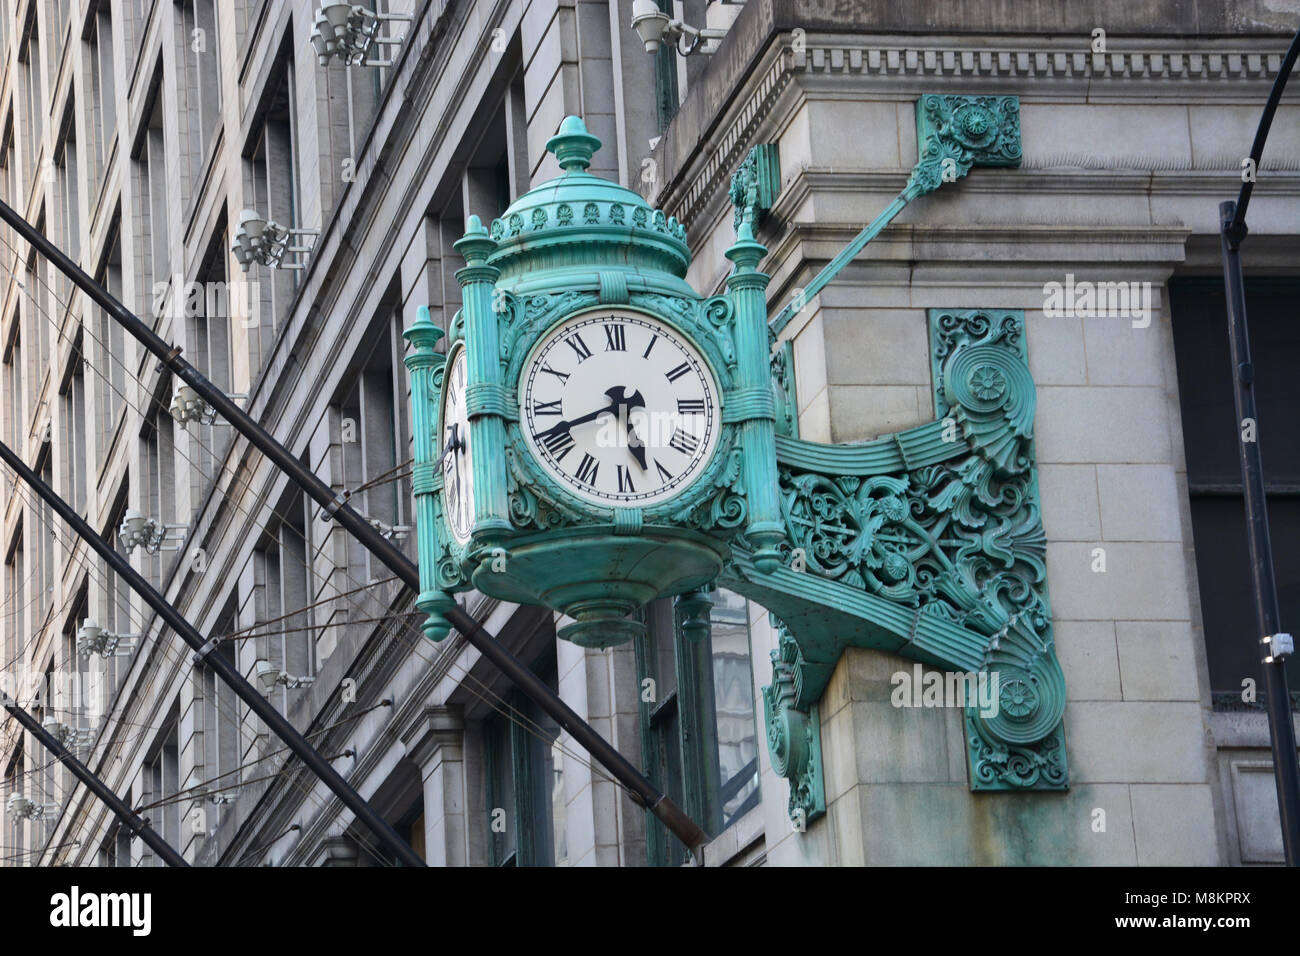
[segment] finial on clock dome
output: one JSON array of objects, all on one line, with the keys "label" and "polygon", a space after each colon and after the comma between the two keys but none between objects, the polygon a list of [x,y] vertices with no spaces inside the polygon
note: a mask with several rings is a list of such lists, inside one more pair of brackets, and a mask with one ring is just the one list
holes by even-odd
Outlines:
[{"label": "finial on clock dome", "polygon": [[568,115],[560,125],[559,132],[548,140],[545,148],[555,155],[561,168],[568,172],[581,172],[589,166],[593,155],[603,145],[597,137],[589,133],[582,119],[575,115]]}]

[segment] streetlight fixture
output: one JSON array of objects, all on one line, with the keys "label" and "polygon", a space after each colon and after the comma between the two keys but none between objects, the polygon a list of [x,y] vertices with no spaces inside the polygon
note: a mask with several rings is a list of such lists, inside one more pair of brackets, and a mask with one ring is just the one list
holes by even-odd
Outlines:
[{"label": "streetlight fixture", "polygon": [[[385,47],[399,47],[404,41],[404,35],[383,37],[378,34],[384,22],[397,21],[409,23],[413,17],[407,14],[381,14],[361,6],[337,0],[331,0],[318,8],[310,39],[321,66],[326,66],[332,57],[339,57],[347,67],[358,65],[380,67],[393,66],[391,54]],[[372,50],[379,56],[371,57]]]},{"label": "streetlight fixture", "polygon": [[[173,419],[179,424],[183,425],[193,422],[207,425],[214,424],[217,419],[216,410],[207,402],[190,385],[180,384],[176,389],[169,411]],[[246,399],[246,394],[227,394],[231,400]]]},{"label": "streetlight fixture", "polygon": [[[675,44],[678,54],[688,56],[698,51],[712,53],[714,48],[711,42],[702,47],[702,42],[722,39],[726,34],[725,30],[707,28],[699,29],[669,16],[654,0],[634,0],[631,26],[638,34],[644,45],[647,54],[658,53],[662,43]],[[688,42],[683,46],[683,39]]]},{"label": "streetlight fixture", "polygon": [[75,747],[83,745],[88,742],[91,735],[90,731],[77,729],[63,722],[52,716],[47,716],[42,722],[43,728],[61,744],[66,747]]},{"label": "streetlight fixture", "polygon": [[291,689],[295,689],[311,685],[315,682],[315,677],[305,676],[295,676],[285,672],[275,665],[265,660],[258,660],[255,664],[255,673],[257,682],[265,693],[269,693],[279,685],[283,685]]},{"label": "streetlight fixture", "polygon": [[391,525],[376,518],[366,517],[367,522],[378,531],[382,536],[391,541],[397,541],[404,540],[413,529],[408,525]]},{"label": "streetlight fixture", "polygon": [[183,384],[178,386],[169,409],[171,416],[177,423],[183,425],[193,421],[202,424],[213,424],[216,419],[215,409],[200,397],[192,387]]},{"label": "streetlight fixture", "polygon": [[128,634],[116,634],[103,629],[92,619],[86,618],[77,631],[77,651],[82,658],[88,658],[94,653],[105,659],[114,656],[128,656],[138,635]]},{"label": "streetlight fixture", "polygon": [[8,799],[7,804],[7,810],[10,816],[15,819],[39,819],[45,814],[46,810],[52,810],[54,806],[40,804],[17,793],[12,793]]},{"label": "streetlight fixture", "polygon": [[[147,518],[134,509],[129,509],[125,514],[118,533],[120,542],[129,555],[139,545],[152,555],[161,550],[179,550],[186,525],[162,523],[153,518]],[[182,532],[168,544],[168,537],[177,531]]]},{"label": "streetlight fixture", "polygon": [[251,209],[244,209],[240,215],[240,219],[231,248],[245,273],[253,263],[259,263],[270,268],[303,269],[306,263],[301,259],[285,263],[283,258],[290,253],[304,255],[312,250],[309,245],[291,244],[292,240],[298,237],[319,235],[319,230],[290,228],[268,219]]}]

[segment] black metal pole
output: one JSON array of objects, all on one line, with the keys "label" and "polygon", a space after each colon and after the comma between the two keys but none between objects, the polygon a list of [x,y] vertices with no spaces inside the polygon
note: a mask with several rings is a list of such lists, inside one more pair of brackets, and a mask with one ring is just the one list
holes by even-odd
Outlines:
[{"label": "black metal pole", "polygon": [[5,695],[0,693],[0,704],[9,713],[78,778],[94,794],[107,805],[124,826],[137,835],[169,865],[176,867],[189,867],[188,863],[144,820],[140,817],[124,802],[96,775],[83,764],[30,714]]},{"label": "black metal pole", "polygon": [[[180,356],[180,350],[167,343],[6,203],[0,202],[0,217],[14,229],[195,392],[320,505],[327,508],[343,528],[417,593],[420,589],[418,568],[410,559],[346,503],[339,505],[336,493],[227,396]],[[623,785],[692,851],[707,840],[707,836],[697,825],[560,698],[470,616],[458,608],[445,616],[484,655]]]},{"label": "black metal pole", "polygon": [[1298,29],[1282,61],[1260,120],[1252,145],[1250,155],[1253,176],[1244,178],[1228,231],[1233,240],[1239,244],[1246,234],[1246,215],[1254,184],[1257,178],[1262,155],[1276,110],[1291,73],[1300,54],[1300,29]]},{"label": "black metal pole", "polygon": [[1220,204],[1221,237],[1236,415],[1239,429],[1251,428],[1250,441],[1239,433],[1238,443],[1257,628],[1253,641],[1261,654],[1274,769],[1286,863],[1290,866],[1300,865],[1300,770],[1284,659],[1273,656],[1272,645],[1264,640],[1280,631],[1280,615],[1274,573],[1254,392],[1254,373],[1250,350],[1240,249],[1241,224],[1236,221],[1236,203],[1230,200]]},{"label": "black metal pole", "polygon": [[396,832],[338,773],[277,710],[221,654],[207,654],[208,643],[198,631],[65,501],[43,481],[4,443],[0,441],[0,458],[47,502],[61,518],[107,562],[185,642],[201,655],[203,660],[250,708],[356,816],[392,852],[406,865],[425,866],[425,862]]}]

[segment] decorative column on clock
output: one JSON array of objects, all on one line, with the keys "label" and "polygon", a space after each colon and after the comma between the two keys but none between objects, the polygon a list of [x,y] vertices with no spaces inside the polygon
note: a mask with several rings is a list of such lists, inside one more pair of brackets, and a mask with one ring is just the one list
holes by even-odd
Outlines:
[{"label": "decorative column on clock", "polygon": [[[436,376],[442,369],[446,357],[434,350],[443,333],[431,320],[427,306],[420,306],[416,320],[403,334],[414,348],[404,359],[411,381],[414,466],[412,479],[415,502],[418,550],[419,554],[437,554],[439,550],[436,516],[439,505],[437,493],[442,487],[442,474],[438,464],[434,436],[436,428]],[[443,614],[454,605],[454,599],[438,587],[436,561],[420,561],[420,590],[416,604],[418,609],[429,615],[423,626],[424,635],[434,641],[442,640],[450,631],[450,625]]]},{"label": "decorative column on clock", "polygon": [[507,481],[505,456],[499,452],[506,446],[505,422],[514,412],[514,401],[501,383],[500,339],[493,301],[495,283],[500,274],[499,269],[487,264],[487,258],[498,248],[476,214],[467,218],[465,235],[453,245],[468,264],[455,273],[462,290],[462,313],[469,382],[466,388],[466,408],[469,421],[474,497],[473,546],[480,550],[499,546],[512,531],[508,515]]},{"label": "decorative column on clock", "polygon": [[775,428],[776,411],[772,388],[766,296],[765,291],[770,277],[756,269],[767,249],[755,240],[748,215],[738,226],[736,242],[724,253],[736,266],[726,283],[734,304],[734,334],[737,355],[738,387],[723,410],[724,420],[738,424],[743,452],[744,485],[749,511],[744,533],[752,548],[755,568],[769,574],[781,565],[777,545],[787,538],[778,497]]}]

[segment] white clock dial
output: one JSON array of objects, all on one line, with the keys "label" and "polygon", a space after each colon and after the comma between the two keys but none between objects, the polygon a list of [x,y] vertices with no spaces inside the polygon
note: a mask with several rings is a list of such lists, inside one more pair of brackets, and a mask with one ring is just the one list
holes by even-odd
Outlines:
[{"label": "white clock dial", "polygon": [[721,421],[718,387],[705,360],[683,336],[664,323],[637,312],[601,311],[570,319],[545,334],[524,365],[520,379],[521,431],[536,460],[569,490],[587,501],[644,507],[670,498],[686,489],[710,460],[719,438]]},{"label": "white clock dial", "polygon": [[443,495],[447,522],[456,541],[462,545],[468,542],[474,521],[473,478],[469,426],[465,401],[465,393],[467,382],[467,365],[465,349],[458,344],[449,358],[444,375],[444,395],[440,425],[441,468],[443,473]]}]

